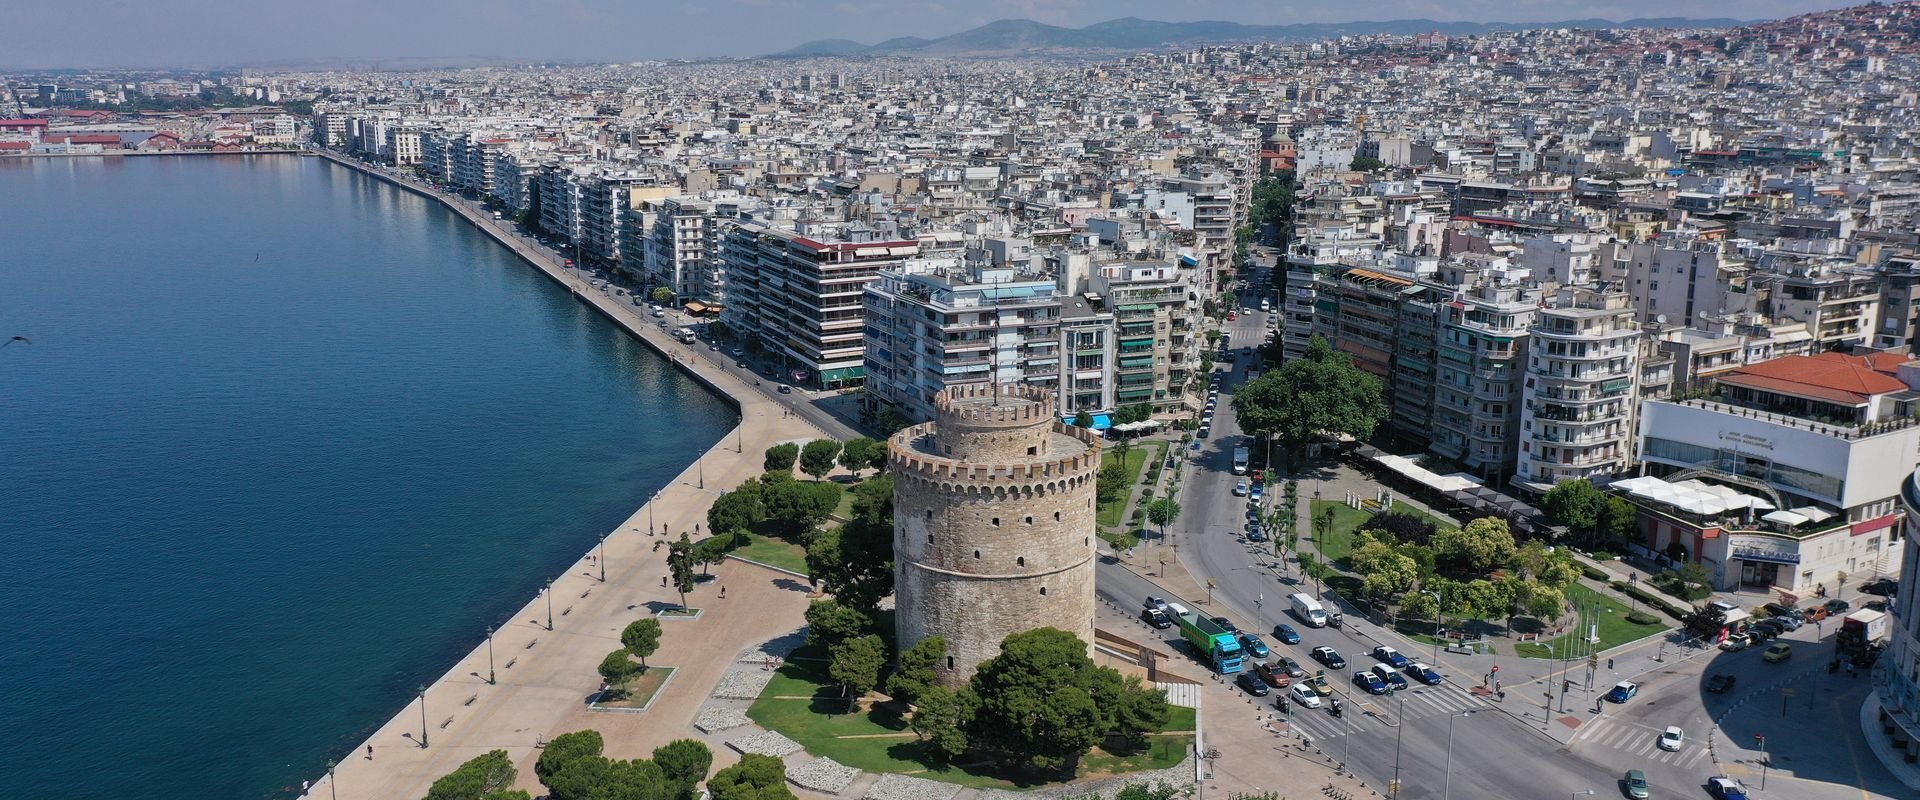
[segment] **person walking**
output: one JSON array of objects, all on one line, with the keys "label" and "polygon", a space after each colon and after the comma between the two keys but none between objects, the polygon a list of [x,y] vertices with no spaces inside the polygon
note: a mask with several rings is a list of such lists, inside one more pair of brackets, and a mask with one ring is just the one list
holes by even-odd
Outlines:
[{"label": "person walking", "polygon": [[373,760],[373,746],[369,744],[366,748],[366,754],[365,756],[366,760]]}]

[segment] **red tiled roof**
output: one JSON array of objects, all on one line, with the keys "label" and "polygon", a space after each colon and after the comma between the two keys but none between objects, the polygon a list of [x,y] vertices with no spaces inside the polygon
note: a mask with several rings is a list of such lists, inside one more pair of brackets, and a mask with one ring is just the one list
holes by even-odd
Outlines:
[{"label": "red tiled roof", "polygon": [[0,141],[0,150],[30,150],[32,142],[24,141]]},{"label": "red tiled roof", "polygon": [[1860,357],[1833,352],[1811,356],[1788,356],[1740,368],[1718,378],[1720,382],[1762,390],[1850,405],[1864,404],[1872,396],[1903,391],[1908,388],[1903,382],[1887,373],[1908,359],[1888,354]]}]

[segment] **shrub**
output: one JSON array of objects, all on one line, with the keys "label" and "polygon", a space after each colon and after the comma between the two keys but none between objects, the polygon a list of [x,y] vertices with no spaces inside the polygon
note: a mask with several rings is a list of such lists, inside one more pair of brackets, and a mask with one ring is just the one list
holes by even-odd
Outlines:
[{"label": "shrub", "polygon": [[1594,560],[1603,562],[1616,560],[1617,556],[1607,551],[1596,551],[1590,555]]},{"label": "shrub", "polygon": [[1154,489],[1150,488],[1141,490],[1141,498],[1144,500],[1153,498],[1155,494]]},{"label": "shrub", "polygon": [[1651,615],[1643,611],[1632,611],[1624,618],[1630,623],[1640,625],[1653,625],[1659,622],[1658,618]]},{"label": "shrub", "polygon": [[1580,562],[1579,567],[1583,575],[1588,578],[1596,581],[1607,582],[1611,580],[1611,575],[1603,570],[1584,563]]}]

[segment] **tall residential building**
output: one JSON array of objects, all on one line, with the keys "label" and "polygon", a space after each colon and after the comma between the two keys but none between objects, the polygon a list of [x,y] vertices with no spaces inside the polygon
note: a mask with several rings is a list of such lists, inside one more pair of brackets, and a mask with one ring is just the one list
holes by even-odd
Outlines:
[{"label": "tall residential building", "polygon": [[648,203],[647,227],[634,233],[644,237],[644,280],[648,285],[668,287],[679,297],[720,303],[724,296],[724,272],[716,255],[720,227],[729,218],[738,216],[737,200],[720,209],[714,202],[690,196],[675,196]]},{"label": "tall residential building", "polygon": [[1083,411],[1092,414],[1106,413],[1116,407],[1115,371],[1117,355],[1115,319],[1102,298],[1089,294],[1069,294],[1062,298],[1061,315],[1062,366],[1059,409],[1064,416],[1074,416]]},{"label": "tall residential building", "polygon": [[1029,274],[977,260],[963,266],[957,259],[914,259],[895,269],[881,270],[877,279],[866,287],[866,394],[870,401],[891,406],[909,421],[932,420],[936,401],[947,387],[959,385],[1026,384],[1059,395],[1062,355],[1061,326],[1062,296],[1051,276]]},{"label": "tall residential building", "polygon": [[1632,457],[1640,328],[1636,324],[1630,299],[1625,293],[1584,287],[1564,287],[1540,311],[1530,334],[1528,362],[1522,390],[1521,445],[1513,482],[1541,492],[1563,481],[1584,477],[1601,484],[1629,469]]},{"label": "tall residential building", "polygon": [[800,223],[800,230],[746,219],[729,229],[722,242],[728,281],[724,317],[730,329],[751,338],[781,359],[790,381],[827,388],[861,385],[865,372],[865,330],[864,289],[883,270],[899,266],[905,259],[922,253],[920,241],[861,224]]},{"label": "tall residential building", "polygon": [[1538,313],[1537,292],[1489,277],[1446,304],[1436,362],[1434,419],[1430,450],[1496,485],[1511,477],[1519,454],[1522,377],[1526,370],[1529,334]]},{"label": "tall residential building", "polygon": [[1403,435],[1426,442],[1432,434],[1437,334],[1441,307],[1453,294],[1448,290],[1420,282],[1412,272],[1366,267],[1350,267],[1337,270],[1326,288],[1320,292],[1315,313],[1329,317],[1324,322],[1316,321],[1316,330],[1327,330],[1330,344],[1351,356],[1355,366],[1380,378],[1389,411],[1388,426]]},{"label": "tall residential building", "polygon": [[1190,409],[1186,390],[1198,367],[1200,303],[1188,280],[1191,272],[1163,262],[1118,262],[1095,265],[1090,286],[1114,315],[1117,343],[1114,402],[1118,406],[1150,403],[1155,413],[1172,413]]}]

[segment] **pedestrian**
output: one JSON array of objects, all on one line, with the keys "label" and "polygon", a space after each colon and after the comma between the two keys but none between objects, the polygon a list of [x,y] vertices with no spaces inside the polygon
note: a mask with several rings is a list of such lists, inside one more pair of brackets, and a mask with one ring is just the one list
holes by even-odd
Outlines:
[{"label": "pedestrian", "polygon": [[719,595],[721,599],[726,599],[726,588],[723,584],[720,588],[720,592]]},{"label": "pedestrian", "polygon": [[310,780],[303,780],[301,790],[304,795],[310,788]]},{"label": "pedestrian", "polygon": [[663,575],[661,578],[661,584],[662,588],[666,588],[668,584],[668,577]]},{"label": "pedestrian", "polygon": [[373,746],[369,744],[366,748],[365,760],[373,760]]}]

